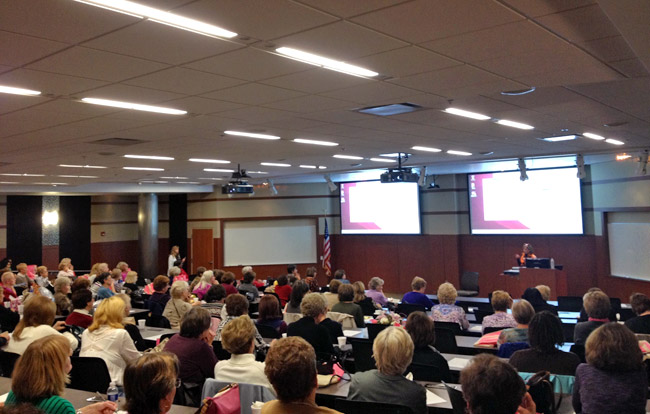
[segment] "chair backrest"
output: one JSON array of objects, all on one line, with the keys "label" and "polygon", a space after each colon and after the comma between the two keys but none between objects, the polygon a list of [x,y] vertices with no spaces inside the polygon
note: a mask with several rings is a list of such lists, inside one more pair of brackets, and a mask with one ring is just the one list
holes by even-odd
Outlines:
[{"label": "chair backrest", "polygon": [[580,312],[583,306],[583,301],[582,297],[578,296],[558,296],[557,300],[558,302],[558,310],[561,311]]},{"label": "chair backrest", "polygon": [[571,352],[575,354],[579,357],[582,363],[586,363],[585,349],[584,345],[576,344],[575,344],[570,347],[570,352]]},{"label": "chair backrest", "polygon": [[357,327],[356,323],[353,316],[349,314],[337,312],[327,312],[327,317],[334,321],[341,323],[343,329],[356,329]]},{"label": "chair backrest", "polygon": [[460,290],[475,291],[479,292],[479,285],[478,281],[479,277],[479,273],[472,271],[464,271],[461,276],[460,281]]},{"label": "chair backrest", "polygon": [[288,313],[284,313],[283,319],[284,321],[287,325],[289,324],[297,321],[303,317],[303,315],[299,313],[292,313],[286,312]]},{"label": "chair backrest", "polygon": [[340,398],[337,398],[334,403],[335,405],[335,409],[345,414],[413,414],[412,408],[401,405],[378,402],[373,402],[349,400]]},{"label": "chair backrest", "polygon": [[224,360],[230,359],[231,355],[228,351],[223,348],[221,341],[213,341],[213,350],[216,356],[219,361]]},{"label": "chair backrest", "polygon": [[111,378],[106,364],[104,360],[98,357],[79,357],[71,356],[72,369],[70,375],[70,382],[67,386],[70,388],[91,392],[105,393],[111,381]]},{"label": "chair backrest", "polygon": [[467,410],[467,404],[463,396],[462,391],[456,389],[443,382],[449,396],[450,401],[452,406],[452,410],[453,414],[466,414]]},{"label": "chair backrest", "polygon": [[169,329],[171,329],[171,325],[169,320],[165,317],[161,315],[151,314],[147,316],[145,324],[146,326],[162,328]]},{"label": "chair backrest", "polygon": [[487,316],[494,314],[494,310],[487,310],[476,309],[474,312],[476,323],[482,323],[483,319]]},{"label": "chair backrest", "polygon": [[458,354],[458,348],[455,337],[454,332],[448,329],[435,327],[435,347],[439,352],[444,353],[449,353]]},{"label": "chair backrest", "polygon": [[164,340],[172,337],[176,334],[174,333],[168,333],[166,334],[162,334],[160,337],[160,342],[164,341]]},{"label": "chair backrest", "polygon": [[619,298],[610,297],[610,304],[612,309],[616,310],[620,310],[621,308],[621,299]]},{"label": "chair backrest", "polygon": [[447,379],[448,369],[444,373],[438,366],[434,365],[414,363],[411,363],[406,372],[411,372],[413,375],[413,380],[418,381],[440,382]]},{"label": "chair backrest", "polygon": [[373,342],[369,340],[364,339],[348,338],[352,346],[352,350],[356,372],[368,371],[369,370],[376,369],[376,365],[374,360],[372,356],[373,353],[372,348]]},{"label": "chair backrest", "polygon": [[14,366],[16,362],[20,355],[15,353],[10,352],[0,351],[0,368],[2,372],[2,376],[7,378],[11,378]]},{"label": "chair backrest", "polygon": [[510,358],[511,355],[518,350],[527,349],[530,347],[528,343],[524,342],[511,342],[507,343],[503,343],[499,348],[497,354],[498,358]]},{"label": "chair backrest", "polygon": [[[251,414],[251,405],[256,401],[266,402],[278,398],[266,387],[261,385],[257,385],[242,383],[238,383],[241,407],[241,414]],[[209,378],[204,383],[202,393],[202,399],[212,397],[222,389],[232,382],[224,382]]]},{"label": "chair backrest", "polygon": [[368,324],[366,325],[368,332],[368,337],[370,341],[374,341],[374,340],[381,331],[391,326],[392,325],[386,325],[377,323],[375,324]]},{"label": "chair backrest", "polygon": [[460,326],[458,323],[454,322],[435,321],[434,323],[434,327],[439,328],[443,328],[451,330],[454,334],[455,335],[459,335],[461,332]]},{"label": "chair backrest", "polygon": [[483,335],[494,332],[499,331],[510,328],[511,327],[485,327],[483,330]]},{"label": "chair backrest", "polygon": [[259,334],[264,338],[271,338],[276,339],[281,337],[280,333],[274,328],[270,326],[256,323],[256,327]]},{"label": "chair backrest", "polygon": [[400,314],[407,316],[411,313],[416,311],[420,311],[425,312],[426,310],[425,306],[417,304],[412,304],[402,302],[402,303],[398,304],[396,310],[397,313]]}]

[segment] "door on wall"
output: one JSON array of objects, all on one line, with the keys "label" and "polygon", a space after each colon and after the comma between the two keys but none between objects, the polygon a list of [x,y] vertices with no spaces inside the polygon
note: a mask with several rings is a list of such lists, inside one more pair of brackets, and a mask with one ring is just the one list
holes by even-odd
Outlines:
[{"label": "door on wall", "polygon": [[195,273],[197,268],[201,266],[205,267],[207,269],[214,269],[214,248],[213,229],[193,229],[192,232],[191,247],[192,251],[191,256],[191,273]]}]

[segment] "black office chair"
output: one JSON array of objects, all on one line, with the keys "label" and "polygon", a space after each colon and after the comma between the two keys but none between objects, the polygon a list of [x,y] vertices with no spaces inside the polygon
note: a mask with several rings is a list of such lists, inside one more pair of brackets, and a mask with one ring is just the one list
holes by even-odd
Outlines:
[{"label": "black office chair", "polygon": [[621,310],[621,300],[620,298],[616,298],[610,297],[610,302],[611,308],[617,311]]},{"label": "black office chair", "polygon": [[71,356],[72,369],[70,372],[70,383],[66,386],[69,388],[92,392],[105,393],[111,381],[111,378],[106,364],[104,360],[98,357],[79,357]]},{"label": "black office chair", "polygon": [[585,350],[585,346],[583,345],[575,344],[570,347],[570,352],[571,352],[577,355],[580,359],[582,363],[586,363]]},{"label": "black office chair", "polygon": [[176,392],[173,402],[174,405],[178,405],[199,408],[201,403],[202,390],[204,383],[188,383],[181,381],[181,384],[179,388]]},{"label": "black office chair", "polygon": [[402,303],[398,304],[396,311],[399,314],[408,317],[409,314],[416,311],[426,312],[426,310],[425,306],[417,304],[412,304],[402,302]]},{"label": "black office chair", "polygon": [[583,301],[582,297],[578,296],[558,296],[557,300],[558,304],[558,311],[576,312],[580,312],[583,306]]},{"label": "black office chair", "polygon": [[406,372],[411,372],[413,375],[413,380],[418,381],[438,382],[451,380],[450,375],[449,368],[443,371],[440,366],[425,364],[411,363]]},{"label": "black office chair", "polygon": [[474,312],[476,323],[482,323],[483,319],[487,316],[494,314],[494,310],[487,310],[476,309]]},{"label": "black office chair", "polygon": [[458,297],[471,297],[478,296],[479,292],[479,286],[478,281],[479,277],[479,273],[470,271],[464,271],[460,278],[460,288],[457,292]]},{"label": "black office chair", "polygon": [[222,347],[222,345],[221,341],[213,341],[213,350],[216,356],[219,361],[224,360],[226,360],[231,358],[231,354],[226,350]]},{"label": "black office chair", "polygon": [[454,334],[455,335],[460,335],[461,333],[461,329],[459,324],[455,322],[434,321],[434,327],[437,328],[443,328],[451,330]]},{"label": "black office chair", "polygon": [[391,326],[392,325],[387,325],[376,323],[377,324],[372,324],[368,323],[366,325],[368,332],[368,337],[370,341],[374,341],[374,340],[381,331]]},{"label": "black office chair", "polygon": [[171,325],[169,320],[165,317],[161,315],[158,315],[152,314],[147,316],[146,320],[145,325],[151,327],[156,327],[160,328],[171,329]]},{"label": "black office chair", "polygon": [[355,366],[355,372],[361,372],[371,370],[376,368],[375,362],[372,356],[373,353],[372,348],[373,342],[369,340],[361,339],[349,338],[352,348],[352,352],[354,360]]},{"label": "black office chair", "polygon": [[445,353],[458,354],[458,348],[455,337],[454,332],[448,329],[435,327],[435,347],[440,353]]},{"label": "black office chair", "polygon": [[401,405],[378,402],[357,401],[338,398],[335,401],[335,409],[345,414],[414,414],[410,407]]},{"label": "black office chair", "polygon": [[452,410],[453,414],[467,414],[467,404],[464,398],[462,391],[456,389],[443,381],[444,386],[447,391],[452,406]]},{"label": "black office chair", "polygon": [[483,335],[494,332],[499,331],[510,328],[511,327],[485,327],[483,330]]},{"label": "black office chair", "polygon": [[274,328],[270,326],[261,324],[256,324],[256,327],[259,334],[264,338],[269,338],[276,339],[281,337],[280,333]]},{"label": "black office chair", "polygon": [[2,372],[1,375],[6,378],[11,378],[14,366],[16,362],[20,355],[15,353],[10,352],[0,351],[0,368]]}]

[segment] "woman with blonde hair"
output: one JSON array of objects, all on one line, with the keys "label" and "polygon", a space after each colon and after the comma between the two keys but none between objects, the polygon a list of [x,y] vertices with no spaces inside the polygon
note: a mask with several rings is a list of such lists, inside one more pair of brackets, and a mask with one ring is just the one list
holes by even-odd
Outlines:
[{"label": "woman with blonde hair", "polygon": [[129,363],[124,372],[124,389],[126,400],[125,407],[129,414],[162,414],[170,411],[177,389],[180,385],[178,360],[175,355],[166,352],[149,353],[138,359]]},{"label": "woman with blonde hair", "polygon": [[127,363],[138,358],[141,354],[136,348],[132,339],[124,328],[123,321],[126,305],[123,299],[114,296],[102,301],[94,315],[93,322],[88,329],[83,332],[80,356],[101,357],[106,363],[112,380],[121,386],[122,377]]},{"label": "woman with blonde hair", "polygon": [[23,354],[29,345],[33,342],[44,337],[54,335],[60,335],[64,336],[68,343],[71,350],[75,350],[78,345],[77,339],[71,334],[67,332],[59,333],[65,329],[65,321],[58,321],[53,326],[56,310],[56,305],[50,300],[44,296],[34,295],[24,306],[23,316],[13,332],[11,340],[4,350],[8,352]]},{"label": "woman with blonde hair", "polygon": [[62,258],[58,266],[59,273],[57,274],[57,278],[60,277],[67,277],[72,278],[76,275],[75,274],[73,270],[73,266],[70,258]]},{"label": "woman with blonde hair", "polygon": [[65,338],[59,335],[53,335],[44,337],[32,343],[18,360],[13,370],[11,390],[7,396],[5,404],[8,407],[24,403],[29,403],[49,414],[111,414],[118,408],[114,402],[101,402],[87,406],[76,411],[72,404],[67,400],[61,397],[65,390],[65,386],[68,381],[68,374],[72,368],[70,360],[71,351]]},{"label": "woman with blonde hair", "polygon": [[361,307],[362,311],[365,316],[373,316],[378,307],[376,306],[371,298],[366,296],[365,291],[365,287],[362,281],[355,281],[352,285],[354,292],[354,298],[353,302]]},{"label": "woman with blonde hair", "polygon": [[71,312],[72,308],[72,303],[69,296],[71,289],[71,283],[70,278],[65,277],[55,279],[54,287],[55,291],[54,299],[57,309],[56,314],[59,315],[66,316]]},{"label": "woman with blonde hair", "polygon": [[434,306],[432,309],[432,319],[437,322],[454,322],[459,324],[462,329],[466,330],[470,327],[464,309],[456,305],[457,291],[451,283],[445,282],[439,286],[437,293],[439,304]]},{"label": "woman with blonde hair", "polygon": [[182,267],[183,263],[185,262],[186,258],[181,258],[180,253],[180,249],[178,245],[173,245],[170,251],[170,254],[168,258],[168,272],[171,268],[176,267]]},{"label": "woman with blonde hair", "polygon": [[[192,304],[190,302],[190,295],[187,282],[182,281],[178,281],[173,283],[170,290],[171,294],[171,300],[168,301],[164,309],[163,314],[170,322],[172,329],[179,329],[180,327],[181,321],[186,313],[192,308]],[[202,303],[198,300],[194,305],[199,305]]]},{"label": "woman with blonde hair", "polygon": [[201,277],[201,279],[192,292],[200,299],[202,299],[213,284],[215,284],[215,277],[213,271],[209,270],[206,270]]},{"label": "woman with blonde hair", "polygon": [[16,282],[16,278],[13,272],[4,272],[0,278],[1,282],[2,282],[3,294],[4,301],[10,301],[12,298],[17,299],[17,293],[14,288]]}]

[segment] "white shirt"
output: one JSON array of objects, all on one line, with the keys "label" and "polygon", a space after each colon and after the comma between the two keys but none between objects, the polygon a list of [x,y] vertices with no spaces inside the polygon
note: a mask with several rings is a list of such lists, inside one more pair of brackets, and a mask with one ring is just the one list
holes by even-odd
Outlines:
[{"label": "white shirt", "polygon": [[217,362],[214,370],[215,376],[215,380],[222,382],[231,382],[244,383],[264,386],[268,388],[274,393],[272,386],[269,381],[264,372],[265,364],[262,362],[255,361],[255,355],[249,353],[237,355],[233,354],[230,359]]},{"label": "white shirt", "polygon": [[20,335],[20,339],[18,339],[13,336],[4,350],[8,352],[11,352],[22,355],[30,344],[35,341],[44,337],[52,335],[64,335],[69,342],[72,350],[76,349],[78,345],[77,339],[71,334],[67,332],[63,333],[63,334],[56,330],[52,327],[47,325],[41,325],[34,327],[25,327]]},{"label": "white shirt", "polygon": [[[174,267],[174,264],[177,259],[176,257],[170,254],[168,258],[168,271],[167,271],[169,274],[169,270],[173,267]],[[180,268],[180,265],[179,266]]]},{"label": "white shirt", "polygon": [[131,338],[125,329],[118,329],[107,326],[103,326],[92,332],[85,330],[82,335],[82,343],[80,356],[85,357],[89,356],[102,358],[106,363],[111,377],[111,381],[115,381],[118,386],[122,384],[123,373],[127,363],[140,357],[141,353],[136,348]]}]

